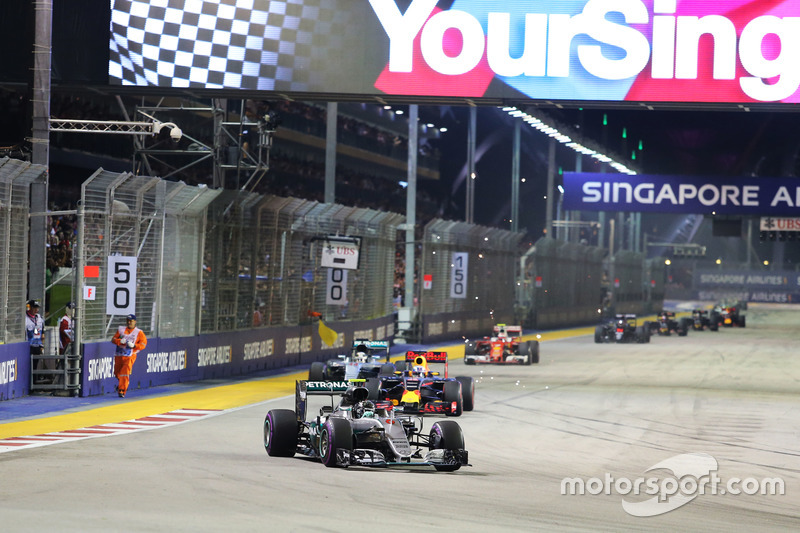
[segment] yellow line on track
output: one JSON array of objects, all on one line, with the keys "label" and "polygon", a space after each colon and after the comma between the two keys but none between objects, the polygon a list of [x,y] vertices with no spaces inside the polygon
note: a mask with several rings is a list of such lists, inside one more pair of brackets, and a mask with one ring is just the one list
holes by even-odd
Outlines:
[{"label": "yellow line on track", "polygon": [[295,381],[308,376],[306,372],[292,374],[225,385],[141,400],[119,399],[119,403],[78,412],[3,424],[0,427],[0,438],[35,435],[135,419],[180,409],[193,409],[224,410],[260,402],[293,394],[295,389]]}]

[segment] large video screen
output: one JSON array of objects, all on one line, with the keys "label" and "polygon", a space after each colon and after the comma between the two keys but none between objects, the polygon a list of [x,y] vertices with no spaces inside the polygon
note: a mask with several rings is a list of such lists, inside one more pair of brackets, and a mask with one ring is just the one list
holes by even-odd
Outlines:
[{"label": "large video screen", "polygon": [[220,89],[507,99],[639,102],[797,103],[800,99],[800,3],[795,0],[499,0],[111,0],[109,82],[120,85]]}]

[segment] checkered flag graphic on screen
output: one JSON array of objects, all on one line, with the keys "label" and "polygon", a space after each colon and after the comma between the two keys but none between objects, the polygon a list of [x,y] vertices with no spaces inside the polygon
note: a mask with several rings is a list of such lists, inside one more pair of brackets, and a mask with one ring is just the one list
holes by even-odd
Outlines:
[{"label": "checkered flag graphic on screen", "polygon": [[343,49],[342,36],[347,36],[347,10],[337,9],[335,0],[114,0],[112,7],[109,72],[110,81],[124,85],[197,88],[238,88],[256,90],[306,91],[315,86],[314,64],[333,51]]}]

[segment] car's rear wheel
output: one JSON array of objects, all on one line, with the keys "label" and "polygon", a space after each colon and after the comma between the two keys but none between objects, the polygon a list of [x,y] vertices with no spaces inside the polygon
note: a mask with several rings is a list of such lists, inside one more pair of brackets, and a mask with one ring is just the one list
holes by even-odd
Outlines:
[{"label": "car's rear wheel", "polygon": [[395,372],[396,368],[394,364],[390,363],[385,363],[380,366],[379,372],[379,377],[393,376]]},{"label": "car's rear wheel", "polygon": [[448,416],[461,416],[463,409],[463,397],[462,386],[459,381],[448,381],[444,383],[443,392],[443,399],[448,405],[448,409],[455,401],[455,410],[450,410],[445,414]]},{"label": "car's rear wheel", "polygon": [[595,331],[594,338],[594,342],[597,343],[602,343],[603,341],[602,336],[603,338],[603,326],[596,326]]},{"label": "car's rear wheel", "polygon": [[540,345],[538,340],[528,341],[529,348],[528,346],[529,359],[528,357],[529,364],[539,364],[539,349]]},{"label": "car's rear wheel", "polygon": [[[431,428],[430,435],[430,441],[431,449],[440,449],[452,451],[464,450],[464,440],[463,433],[459,425],[454,421],[449,421],[445,420],[434,423]],[[434,465],[437,471],[451,472],[457,470],[462,466],[459,464],[449,464],[447,465]]]},{"label": "car's rear wheel", "polygon": [[469,359],[465,356],[471,355],[476,355],[476,342],[467,342],[465,345],[465,354],[464,363],[470,365],[475,365],[475,359]]},{"label": "car's rear wheel", "polygon": [[291,457],[295,454],[298,438],[298,424],[294,411],[286,409],[273,409],[268,412],[265,418],[264,427],[264,446],[269,456],[276,457]]},{"label": "car's rear wheel", "polygon": [[474,393],[475,387],[474,382],[474,378],[467,376],[460,376],[455,378],[461,385],[462,399],[463,411],[472,411],[474,407]]},{"label": "car's rear wheel", "polygon": [[324,424],[320,432],[319,445],[319,452],[322,463],[327,467],[333,467],[337,466],[337,450],[342,449],[352,451],[353,447],[353,436],[351,427],[348,420],[341,418],[330,417]]},{"label": "car's rear wheel", "polygon": [[311,366],[309,370],[309,381],[321,381],[325,379],[324,376],[326,365],[322,362],[312,362]]},{"label": "car's rear wheel", "polygon": [[649,330],[647,330],[642,326],[637,326],[634,331],[634,338],[637,343],[644,343],[648,342],[649,338]]}]

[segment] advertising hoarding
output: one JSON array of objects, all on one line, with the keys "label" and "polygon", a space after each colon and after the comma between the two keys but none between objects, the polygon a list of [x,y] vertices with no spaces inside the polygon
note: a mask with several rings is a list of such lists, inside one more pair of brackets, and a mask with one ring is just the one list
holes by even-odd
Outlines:
[{"label": "advertising hoarding", "polygon": [[679,2],[664,0],[512,0],[503,2],[480,0],[291,0],[112,0],[109,48],[109,77],[111,84],[141,86],[307,92],[511,99],[638,102],[796,103],[800,98],[800,4],[789,1],[761,2],[740,0]]},{"label": "advertising hoarding", "polygon": [[671,213],[754,215],[769,215],[776,216],[797,214],[800,207],[800,187],[783,178],[755,177],[729,177],[719,178],[702,176],[650,175],[627,175],[565,172],[563,206],[567,210],[652,212]]}]

